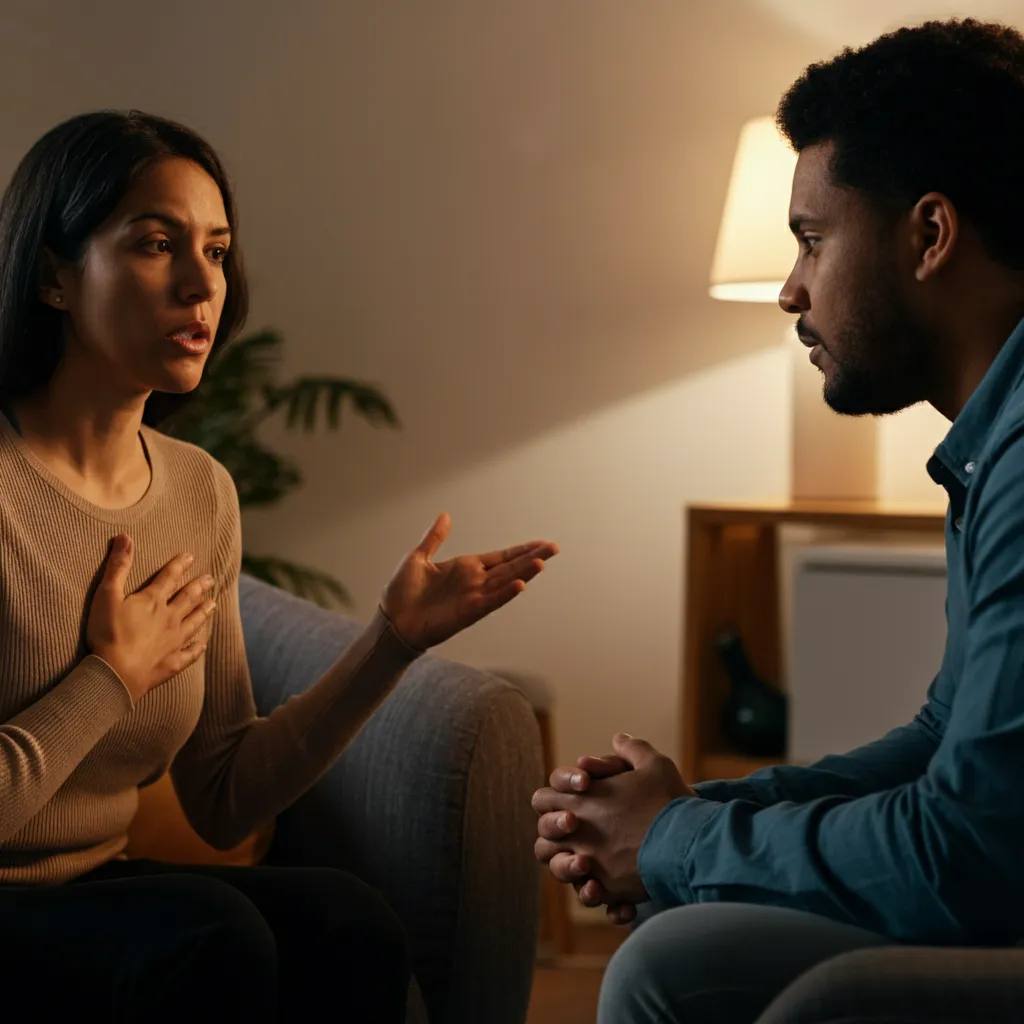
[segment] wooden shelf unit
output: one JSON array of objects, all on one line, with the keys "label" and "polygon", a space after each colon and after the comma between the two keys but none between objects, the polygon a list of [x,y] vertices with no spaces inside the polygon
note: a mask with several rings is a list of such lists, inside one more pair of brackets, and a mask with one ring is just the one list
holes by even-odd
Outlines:
[{"label": "wooden shelf unit", "polygon": [[686,511],[686,541],[687,552],[682,692],[682,748],[680,765],[687,782],[741,777],[776,761],[748,757],[729,749],[718,720],[728,692],[728,680],[714,652],[713,639],[718,630],[730,624],[738,627],[755,671],[766,681],[785,689],[781,674],[782,627],[779,604],[779,526],[793,524],[855,531],[858,535],[905,533],[942,538],[945,515],[933,509],[862,502],[818,502],[765,505],[690,505]]}]

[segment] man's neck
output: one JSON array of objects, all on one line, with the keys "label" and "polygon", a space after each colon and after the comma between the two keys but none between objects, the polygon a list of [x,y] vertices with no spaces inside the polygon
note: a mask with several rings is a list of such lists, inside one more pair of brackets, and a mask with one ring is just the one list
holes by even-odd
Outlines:
[{"label": "man's neck", "polygon": [[936,382],[928,401],[939,412],[951,421],[956,419],[971,396],[975,392],[1024,314],[1024,308],[1016,307],[994,314],[987,318],[975,316],[958,330],[954,330],[945,336],[943,353],[947,369]]}]

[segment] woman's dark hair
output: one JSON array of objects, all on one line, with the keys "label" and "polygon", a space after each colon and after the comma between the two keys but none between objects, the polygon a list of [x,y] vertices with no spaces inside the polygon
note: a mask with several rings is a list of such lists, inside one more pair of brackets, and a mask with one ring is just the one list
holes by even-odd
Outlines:
[{"label": "woman's dark hair", "polygon": [[1015,270],[1024,270],[1024,66],[1024,36],[1011,27],[968,19],[954,19],[898,29],[857,50],[847,48],[831,60],[810,65],[784,96],[777,111],[777,124],[797,152],[818,143],[834,142],[831,176],[835,184],[858,192],[885,216],[906,212],[929,190],[945,194],[978,231],[991,258]]},{"label": "woman's dark hair", "polygon": [[[137,111],[102,110],[79,115],[61,123],[42,136],[22,159],[0,201],[0,402],[35,392],[48,384],[63,354],[61,313],[39,298],[39,270],[44,245],[61,257],[75,262],[82,259],[89,237],[119,204],[137,175],[156,160],[169,156],[189,159],[205,170],[220,188],[229,227],[236,233],[236,209],[229,180],[215,152],[199,135],[179,123]],[[240,251],[234,238],[223,262],[227,295],[209,358],[243,325],[248,312],[248,290]],[[146,402],[143,421],[154,427],[186,402],[190,395],[153,392]]]}]

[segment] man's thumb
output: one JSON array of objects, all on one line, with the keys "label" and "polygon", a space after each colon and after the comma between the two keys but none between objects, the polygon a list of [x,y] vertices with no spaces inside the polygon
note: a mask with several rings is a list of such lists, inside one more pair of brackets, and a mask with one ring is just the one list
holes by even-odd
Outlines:
[{"label": "man's thumb", "polygon": [[630,734],[622,732],[615,735],[612,740],[614,752],[635,768],[640,768],[651,762],[657,755],[656,750],[646,741],[634,738]]},{"label": "man's thumb", "polygon": [[133,546],[130,537],[122,534],[115,537],[107,561],[103,578],[103,582],[116,589],[118,594],[123,596],[125,583],[133,561]]}]

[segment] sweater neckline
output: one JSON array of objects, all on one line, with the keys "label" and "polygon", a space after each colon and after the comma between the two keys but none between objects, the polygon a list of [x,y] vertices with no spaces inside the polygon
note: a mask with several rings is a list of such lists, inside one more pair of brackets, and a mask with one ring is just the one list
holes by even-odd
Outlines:
[{"label": "sweater neckline", "polygon": [[53,473],[33,451],[14,427],[5,412],[0,407],[0,433],[21,459],[27,468],[67,502],[92,518],[111,523],[123,523],[134,522],[144,517],[158,500],[164,488],[164,463],[159,443],[154,443],[155,430],[141,423],[139,434],[151,471],[150,485],[141,498],[134,504],[120,508],[108,508],[94,504],[72,489]]}]

